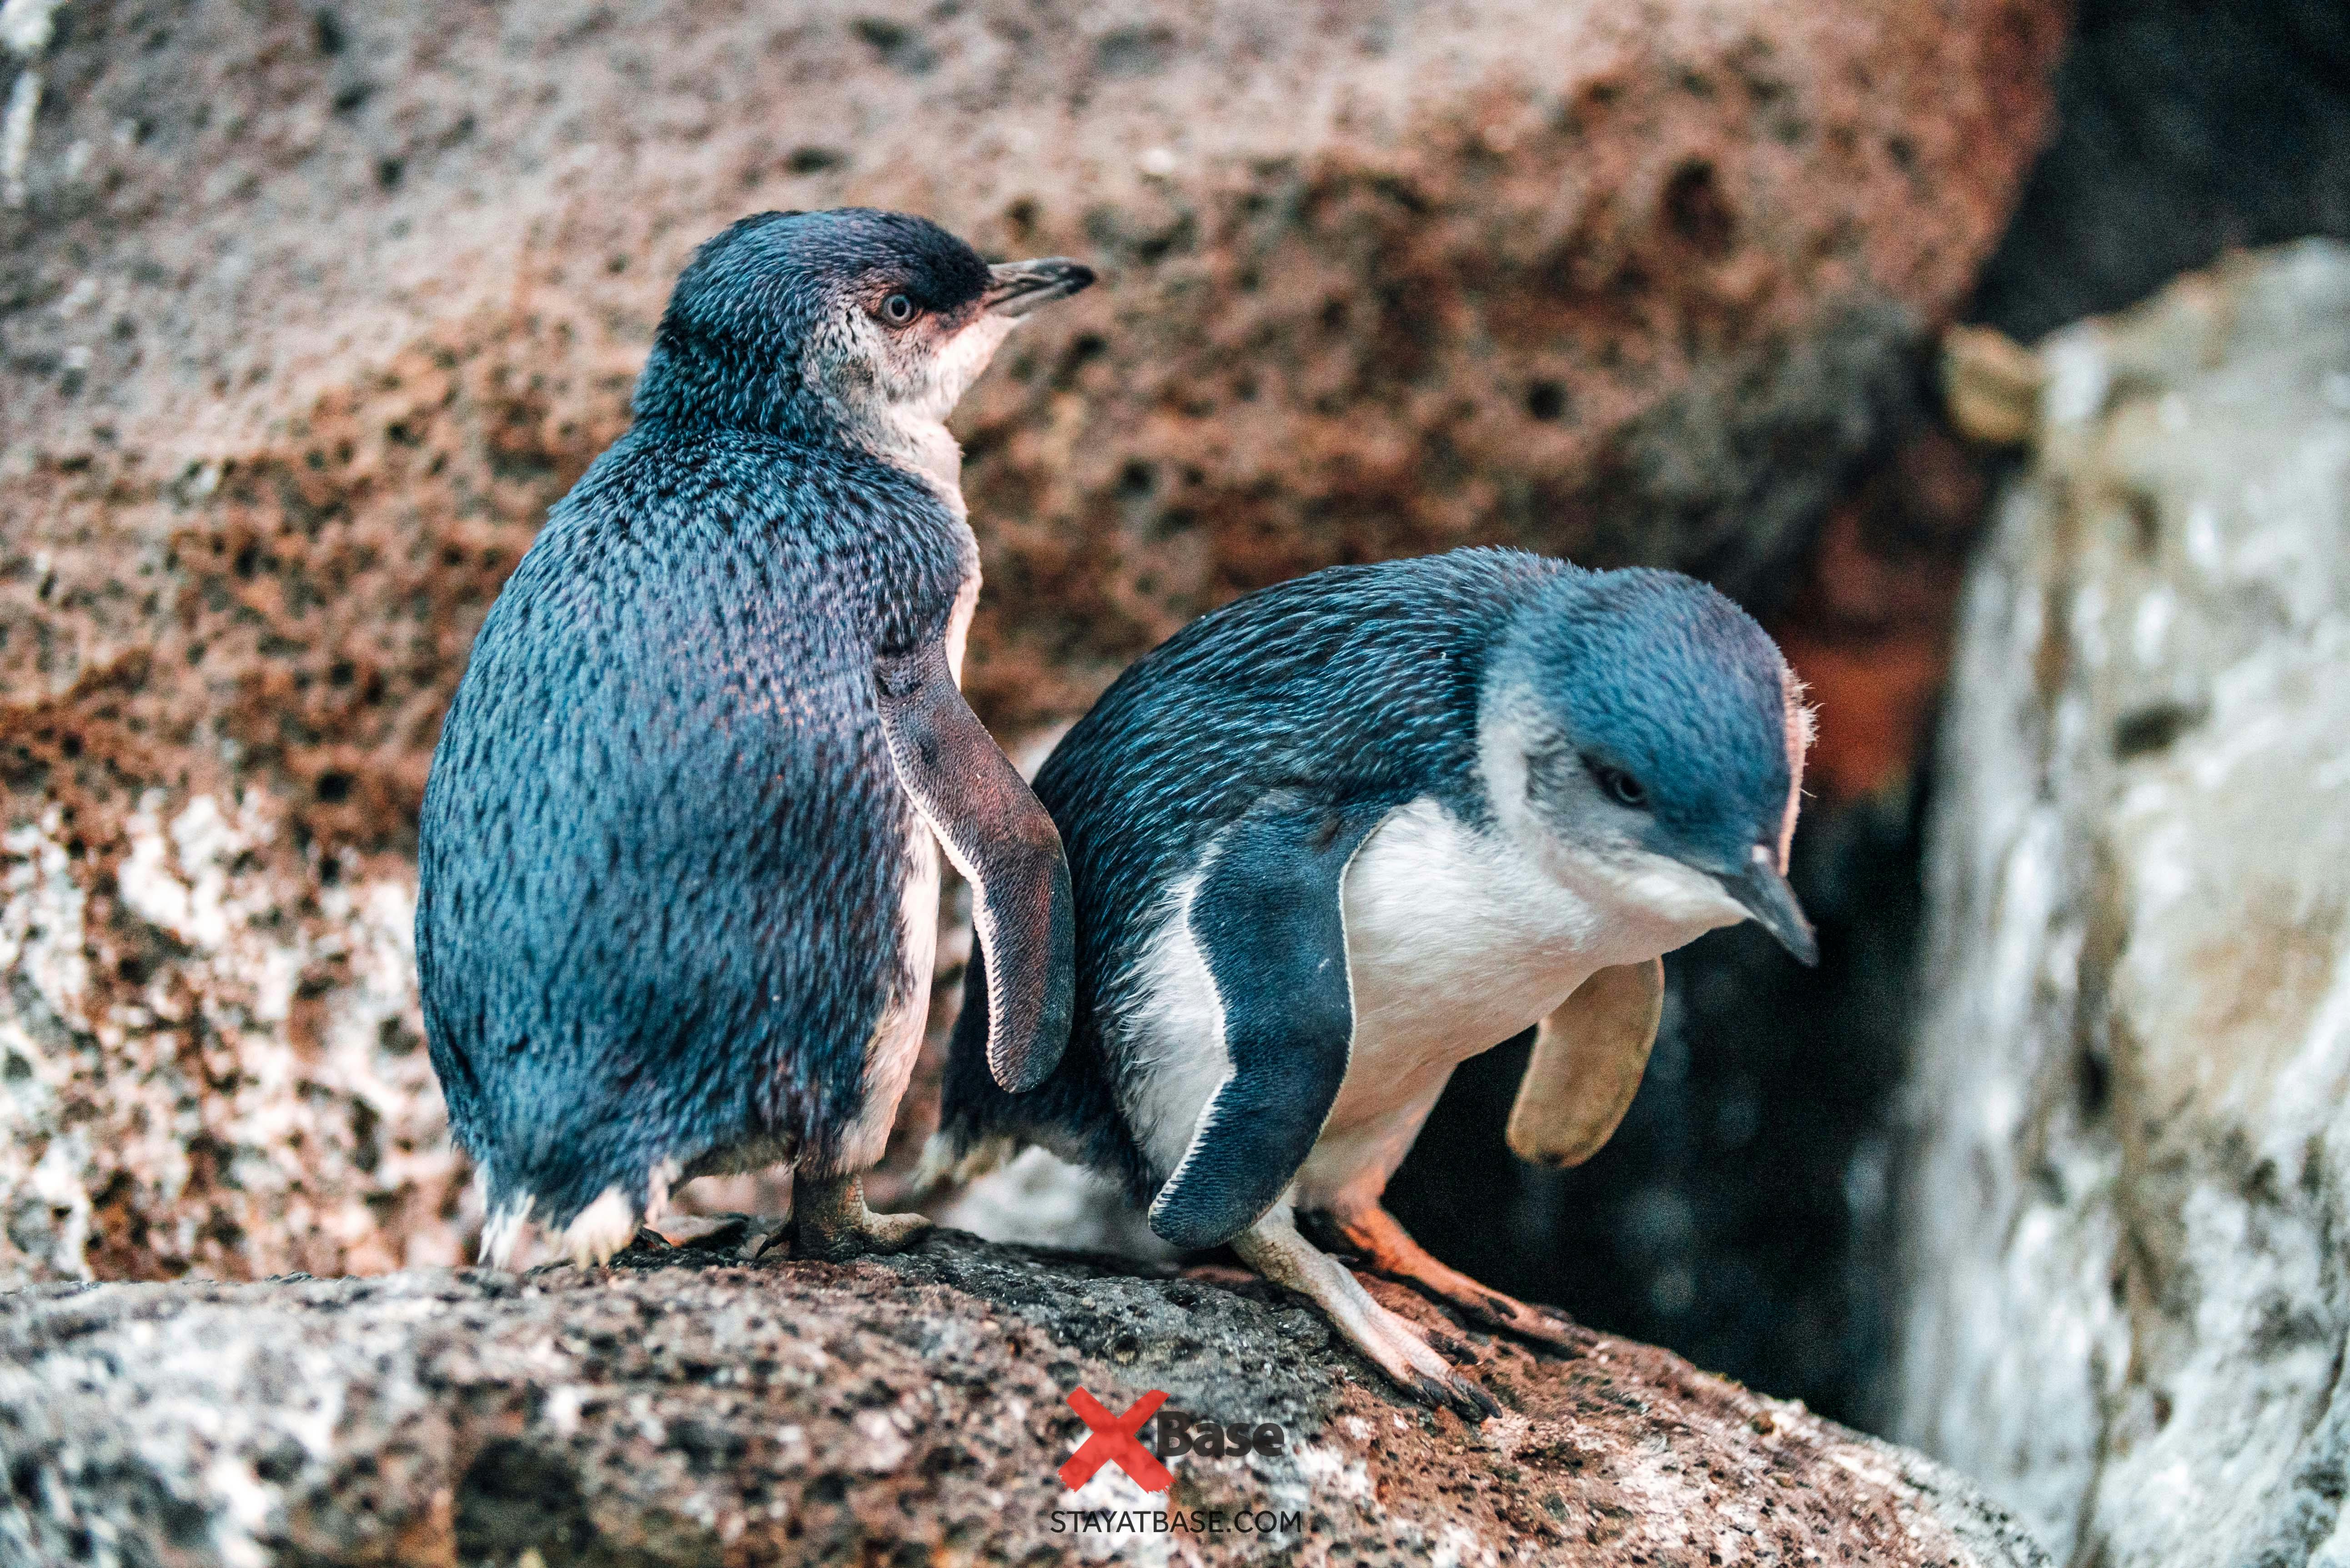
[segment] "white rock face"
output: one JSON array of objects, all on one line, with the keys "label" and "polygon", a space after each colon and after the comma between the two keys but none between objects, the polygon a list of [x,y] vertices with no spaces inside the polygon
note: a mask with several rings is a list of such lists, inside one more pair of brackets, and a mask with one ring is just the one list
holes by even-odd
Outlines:
[{"label": "white rock face", "polygon": [[1913,1067],[1909,1295],[1899,1397],[1901,1435],[1975,1475],[2036,1529],[2059,1559],[2101,1566],[2350,1563],[2350,1518],[2344,1515],[2350,1406],[2340,1394],[2350,1318],[2350,247],[2314,242],[2244,258],[2180,282],[2137,311],[2066,329],[2042,347],[2050,377],[2034,466],[2005,495],[1964,609],[1930,854],[1929,1009]]}]

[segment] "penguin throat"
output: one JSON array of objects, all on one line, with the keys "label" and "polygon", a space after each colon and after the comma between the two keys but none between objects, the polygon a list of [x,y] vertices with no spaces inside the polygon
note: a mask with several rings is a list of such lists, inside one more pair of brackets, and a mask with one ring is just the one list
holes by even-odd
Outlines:
[{"label": "penguin throat", "polygon": [[849,410],[841,422],[843,434],[878,459],[914,475],[932,489],[958,519],[967,514],[960,486],[962,455],[961,445],[941,420],[923,417],[918,410],[886,406],[877,410]]},{"label": "penguin throat", "polygon": [[862,317],[853,317],[840,332],[834,351],[816,361],[810,386],[830,404],[843,433],[878,458],[911,473],[931,486],[959,518],[965,514],[960,488],[962,451],[945,422],[962,395],[986,368],[1014,323],[1013,318],[979,313],[943,337],[917,341],[892,339]]}]

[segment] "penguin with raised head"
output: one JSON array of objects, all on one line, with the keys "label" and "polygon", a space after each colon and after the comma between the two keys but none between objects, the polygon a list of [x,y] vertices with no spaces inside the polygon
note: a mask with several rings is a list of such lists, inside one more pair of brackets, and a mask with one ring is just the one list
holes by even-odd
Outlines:
[{"label": "penguin with raised head", "polygon": [[1537,1040],[1506,1130],[1514,1152],[1547,1165],[1579,1163],[1610,1137],[1638,1085],[1661,1013],[1662,954],[1714,928],[1753,918],[1805,963],[1816,961],[1814,937],[1784,876],[1811,722],[1799,685],[1769,637],[1725,597],[1691,578],[1657,570],[1594,572],[1516,551],[1476,549],[1385,565],[1329,569],[1251,595],[1202,618],[1133,665],[1060,742],[1035,780],[1067,847],[1078,905],[1076,1011],[1069,1051],[1035,1091],[1007,1096],[988,1073],[987,978],[977,962],[952,1043],[931,1171],[974,1175],[1028,1143],[1119,1178],[1159,1236],[1185,1250],[1231,1244],[1257,1272],[1313,1300],[1344,1335],[1403,1387],[1473,1417],[1492,1403],[1306,1233],[1494,1327],[1565,1344],[1572,1325],[1472,1281],[1427,1254],[1381,1207],[1383,1192],[1458,1063],[1534,1027]]},{"label": "penguin with raised head", "polygon": [[920,217],[856,209],[747,217],[702,246],[678,281],[633,397],[634,424],[559,503],[486,617],[435,751],[421,820],[417,952],[428,1041],[456,1135],[486,1182],[485,1258],[504,1263],[527,1224],[545,1228],[583,1263],[607,1259],[691,1176],[791,1162],[799,1250],[829,1258],[904,1244],[925,1222],[867,1210],[859,1176],[881,1153],[924,1032],[940,884],[935,839],[972,885],[979,944],[988,956],[989,1070],[1007,1090],[1034,1085],[1058,1061],[1071,1016],[1072,894],[1054,825],[960,695],[961,659],[980,577],[947,414],[1022,316],[1092,281],[1087,268],[1059,258],[989,266],[963,242]]}]

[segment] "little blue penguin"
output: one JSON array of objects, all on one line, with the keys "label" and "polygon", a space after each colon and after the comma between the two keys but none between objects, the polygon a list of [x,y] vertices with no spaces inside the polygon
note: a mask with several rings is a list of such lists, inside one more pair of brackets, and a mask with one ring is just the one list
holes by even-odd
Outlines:
[{"label": "little blue penguin", "polygon": [[947,415],[1021,317],[1093,281],[1088,268],[1062,257],[989,266],[963,242],[920,217],[853,209],[750,216],[701,246],[677,282],[634,394],[632,425],[557,504],[485,618],[434,753],[421,814],[416,942],[428,1042],[455,1134],[486,1184],[485,1260],[503,1266],[528,1225],[545,1228],[582,1264],[606,1260],[691,1176],[791,1162],[798,1247],[827,1258],[904,1245],[926,1222],[867,1211],[859,1174],[880,1156],[924,1032],[940,893],[936,841],[972,886],[992,1071],[1007,1090],[1033,1085],[1057,1063],[1071,1019],[1073,893],[1055,826],[961,696],[961,660],[981,577]]},{"label": "little blue penguin", "polygon": [[1348,1340],[1406,1390],[1475,1418],[1495,1407],[1307,1234],[1482,1321],[1539,1340],[1569,1343],[1573,1325],[1468,1279],[1425,1252],[1381,1207],[1384,1191],[1458,1063],[1533,1028],[1536,1041],[1506,1132],[1520,1157],[1558,1166],[1587,1159],[1612,1134],[1639,1083],[1661,1014],[1662,954],[1714,928],[1753,918],[1804,963],[1816,961],[1814,935],[1784,876],[1813,722],[1800,686],[1775,645],[1744,612],[1707,585],[1659,569],[1594,572],[1523,552],[1485,549],[1316,573],[1246,597],[1199,620],[1130,667],[1054,750],[1035,785],[1065,836],[1079,908],[1076,1015],[1067,1054],[1033,1094],[1007,1096],[987,1070],[991,1023],[978,966],[950,1050],[941,1128],[925,1159],[932,1174],[976,1175],[1029,1143],[1118,1179],[1162,1239],[1187,1250],[1229,1244],[1259,1273],[1313,1300]]}]

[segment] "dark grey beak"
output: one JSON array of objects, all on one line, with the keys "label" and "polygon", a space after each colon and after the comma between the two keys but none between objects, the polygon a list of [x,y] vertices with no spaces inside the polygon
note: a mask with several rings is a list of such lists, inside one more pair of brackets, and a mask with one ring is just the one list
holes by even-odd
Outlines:
[{"label": "dark grey beak", "polygon": [[992,280],[983,297],[986,308],[993,314],[1014,317],[1022,317],[1041,306],[1081,291],[1096,280],[1094,270],[1069,258],[1049,257],[995,265],[990,268]]},{"label": "dark grey beak", "polygon": [[1749,863],[1742,874],[1721,877],[1723,888],[1799,961],[1808,967],[1817,966],[1819,955],[1815,935],[1787,880],[1778,868],[1773,846],[1759,845],[1753,847]]}]

